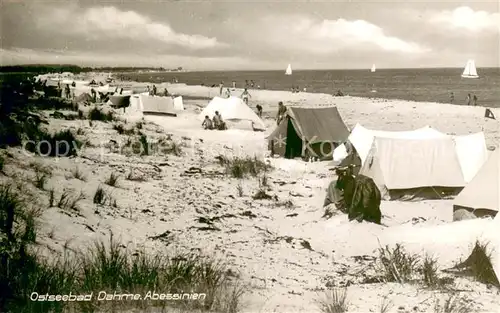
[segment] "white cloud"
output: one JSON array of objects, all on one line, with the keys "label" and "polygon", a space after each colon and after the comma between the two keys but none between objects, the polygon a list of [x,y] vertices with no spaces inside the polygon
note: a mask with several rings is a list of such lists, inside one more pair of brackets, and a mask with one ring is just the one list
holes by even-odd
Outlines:
[{"label": "white cloud", "polygon": [[282,19],[270,18],[266,19],[267,24],[273,40],[279,45],[284,44],[292,45],[303,50],[318,52],[328,53],[350,49],[373,50],[373,49],[390,52],[397,52],[417,54],[429,51],[429,49],[413,42],[406,41],[397,37],[387,35],[382,28],[378,26],[363,20],[354,20],[352,21],[343,19],[316,21],[306,17],[294,16],[290,16]]},{"label": "white cloud", "polygon": [[444,11],[432,13],[430,15],[430,22],[437,25],[440,25],[449,29],[461,29],[473,32],[492,31],[500,32],[500,13],[492,13],[484,11],[475,11],[469,7],[463,6],[450,11]]},{"label": "white cloud", "polygon": [[211,38],[199,35],[190,35],[175,32],[168,24],[164,23],[154,22],[149,18],[133,11],[122,11],[112,6],[102,7],[95,7],[83,9],[71,4],[70,6],[47,10],[44,14],[37,14],[36,21],[39,29],[52,31],[61,34],[73,34],[80,35],[84,38],[99,39],[151,40],[170,45],[177,45],[194,49],[202,49],[215,47],[221,45],[216,38]]}]

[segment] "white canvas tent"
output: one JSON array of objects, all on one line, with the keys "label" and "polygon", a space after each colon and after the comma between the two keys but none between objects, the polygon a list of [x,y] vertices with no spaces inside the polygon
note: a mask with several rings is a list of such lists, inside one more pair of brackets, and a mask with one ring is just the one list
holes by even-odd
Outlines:
[{"label": "white canvas tent", "polygon": [[[375,137],[384,138],[418,139],[440,138],[446,135],[428,126],[423,127],[419,129],[408,131],[384,131],[367,129],[358,123],[353,129],[347,140],[352,143],[359,155],[363,165],[365,161]],[[333,156],[334,161],[342,161],[347,155],[346,146],[343,144],[334,149]]]},{"label": "white canvas tent", "polygon": [[[438,138],[450,138],[454,141],[454,145],[465,182],[470,182],[474,176],[484,164],[488,155],[485,137],[483,132],[459,136],[451,136],[440,132],[428,126],[418,129],[410,131],[397,131],[393,132],[389,131],[371,130],[357,124],[349,136],[348,139],[356,149],[361,159],[362,165],[364,164],[375,137],[382,138],[407,139],[412,140],[420,140]],[[338,147],[334,150],[333,157],[334,161],[338,162],[344,159],[348,155],[344,144]]]},{"label": "white canvas tent", "polygon": [[140,118],[145,114],[164,115],[177,115],[178,111],[184,110],[183,102],[182,101],[182,97],[178,97],[174,99],[167,97],[151,96],[146,92],[130,96],[130,104],[125,110],[125,114],[131,117],[135,117]]},{"label": "white canvas tent", "polygon": [[454,210],[463,209],[470,211],[478,210],[479,215],[484,215],[488,214],[493,215],[497,215],[495,220],[500,220],[500,214],[496,214],[500,209],[500,154],[499,150],[495,150],[490,156],[487,161],[473,178],[454,200]]},{"label": "white canvas tent", "polygon": [[199,121],[203,121],[206,115],[207,116],[212,119],[215,114],[215,110],[219,112],[224,120],[232,121],[244,120],[254,122],[254,129],[265,129],[265,124],[249,106],[245,104],[243,100],[237,97],[223,98],[218,97],[214,97],[198,116]]},{"label": "white canvas tent", "polygon": [[466,184],[455,148],[454,140],[449,137],[441,138],[419,139],[382,138],[376,137],[365,161],[359,173],[372,178],[377,185],[384,199],[395,199],[403,196],[420,197],[442,197],[449,193],[454,194],[458,193]]},{"label": "white canvas tent", "polygon": [[152,114],[171,115],[176,116],[176,110],[174,106],[174,100],[170,97],[166,97],[152,96],[141,94],[139,96],[140,102],[142,106],[142,110],[143,114]]}]

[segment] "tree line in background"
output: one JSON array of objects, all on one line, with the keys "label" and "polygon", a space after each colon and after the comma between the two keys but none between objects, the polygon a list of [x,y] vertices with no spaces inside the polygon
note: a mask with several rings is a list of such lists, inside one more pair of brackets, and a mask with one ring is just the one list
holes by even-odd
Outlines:
[{"label": "tree line in background", "polygon": [[[131,71],[146,70],[150,70],[163,71],[168,70],[162,67],[82,67],[74,65],[68,64],[34,64],[30,65],[20,65],[4,66],[0,66],[0,73],[38,73],[61,72],[67,72],[76,73],[96,71],[125,72]],[[179,67],[175,69],[171,69],[171,71],[182,71],[183,67]]]}]

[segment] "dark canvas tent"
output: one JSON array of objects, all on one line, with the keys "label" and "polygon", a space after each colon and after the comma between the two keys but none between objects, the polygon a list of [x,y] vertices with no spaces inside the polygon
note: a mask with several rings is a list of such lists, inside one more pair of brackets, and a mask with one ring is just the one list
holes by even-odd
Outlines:
[{"label": "dark canvas tent", "polygon": [[129,106],[130,102],[130,95],[113,95],[108,99],[110,99],[112,106],[116,108],[124,108]]},{"label": "dark canvas tent", "polygon": [[349,131],[342,119],[336,107],[318,108],[309,108],[289,107],[287,111],[286,117],[268,137],[268,147],[273,154],[277,154],[287,158],[304,157],[312,156],[321,159],[331,159],[333,150],[336,146],[345,141],[349,135]]}]

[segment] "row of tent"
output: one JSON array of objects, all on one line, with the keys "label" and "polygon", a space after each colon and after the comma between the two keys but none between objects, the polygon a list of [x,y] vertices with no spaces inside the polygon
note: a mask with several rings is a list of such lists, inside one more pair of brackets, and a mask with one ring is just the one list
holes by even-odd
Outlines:
[{"label": "row of tent", "polygon": [[488,158],[488,150],[483,132],[459,136],[453,136],[442,133],[428,126],[410,131],[391,131],[369,130],[358,123],[350,132],[343,121],[336,107],[322,108],[309,108],[289,107],[286,117],[268,137],[268,147],[274,153],[288,158],[303,157],[309,155],[316,155],[323,159],[333,158],[335,165],[347,156],[346,141],[353,145],[362,161],[359,173],[372,178],[379,188],[385,200],[427,198],[442,198],[454,195],[454,209],[481,210],[495,214],[500,208],[500,154],[497,149]]}]

